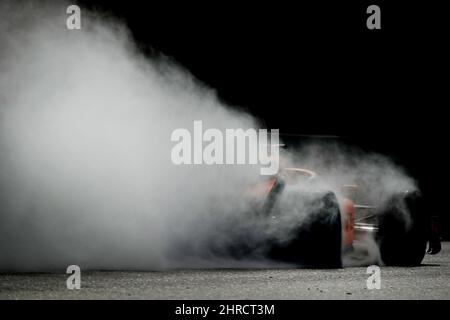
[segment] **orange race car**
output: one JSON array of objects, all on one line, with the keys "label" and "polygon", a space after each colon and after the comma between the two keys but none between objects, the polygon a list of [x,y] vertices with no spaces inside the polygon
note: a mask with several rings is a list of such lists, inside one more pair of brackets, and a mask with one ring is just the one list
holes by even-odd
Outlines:
[{"label": "orange race car", "polygon": [[[282,168],[277,175],[249,188],[248,194],[257,204],[253,213],[256,220],[260,219],[266,223],[264,230],[271,230],[266,237],[252,236],[253,230],[247,229],[243,231],[246,240],[232,246],[230,252],[237,257],[259,252],[272,259],[296,264],[302,266],[331,268],[344,266],[344,258],[358,252],[369,251],[364,246],[368,244],[367,239],[371,239],[378,252],[378,262],[387,265],[419,265],[423,259],[426,252],[427,241],[434,239],[430,244],[429,253],[439,253],[440,243],[432,234],[431,221],[419,192],[404,190],[392,195],[382,206],[371,204],[360,204],[365,194],[357,185],[343,185],[338,193],[314,188],[314,182],[318,175],[312,171],[300,168]],[[261,228],[253,228],[257,232],[261,233]],[[367,260],[368,265],[376,262]]]}]

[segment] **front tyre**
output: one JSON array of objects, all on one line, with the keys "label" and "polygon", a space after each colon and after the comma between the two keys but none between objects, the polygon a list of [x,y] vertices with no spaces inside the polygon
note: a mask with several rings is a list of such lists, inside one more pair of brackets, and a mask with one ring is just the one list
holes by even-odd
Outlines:
[{"label": "front tyre", "polygon": [[420,265],[423,259],[425,254],[428,235],[428,228],[430,224],[429,217],[426,212],[423,199],[417,191],[396,194],[389,200],[385,210],[379,215],[379,229],[377,237],[377,241],[379,245],[382,260],[386,265],[399,266],[413,266]]}]

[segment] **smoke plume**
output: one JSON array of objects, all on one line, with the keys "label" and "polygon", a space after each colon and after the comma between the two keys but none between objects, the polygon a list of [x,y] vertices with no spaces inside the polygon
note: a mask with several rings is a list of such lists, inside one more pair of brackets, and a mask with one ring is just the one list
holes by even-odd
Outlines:
[{"label": "smoke plume", "polygon": [[[57,270],[73,263],[85,268],[110,269],[159,269],[190,266],[215,267],[234,264],[228,259],[219,259],[216,253],[233,238],[233,231],[224,227],[223,221],[234,221],[236,226],[252,226],[259,227],[260,223],[239,214],[247,210],[248,202],[244,199],[245,187],[259,181],[259,168],[255,166],[234,165],[212,166],[176,166],[171,161],[171,133],[178,128],[191,129],[194,120],[202,120],[205,126],[222,130],[226,128],[258,128],[258,122],[250,115],[228,107],[219,101],[214,91],[195,79],[177,63],[166,57],[148,58],[138,49],[125,25],[113,18],[82,9],[82,30],[68,30],[65,25],[67,4],[51,5],[39,2],[3,2],[0,8],[0,270]],[[370,190],[370,201],[378,202],[397,189],[414,187],[414,183],[387,159],[377,155],[366,156],[354,151],[325,146],[311,146],[291,154],[284,154],[285,161],[317,171],[321,176],[322,186],[338,192],[340,184],[351,183],[366,184]],[[266,265],[264,261],[252,261],[253,265]],[[210,247],[210,239],[214,239],[214,251]]]}]

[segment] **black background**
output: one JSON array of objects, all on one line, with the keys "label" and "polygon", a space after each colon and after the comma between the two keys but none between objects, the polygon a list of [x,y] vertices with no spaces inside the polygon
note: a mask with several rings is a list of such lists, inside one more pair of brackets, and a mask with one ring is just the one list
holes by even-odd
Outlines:
[{"label": "black background", "polygon": [[[191,316],[190,319],[286,319],[302,317],[308,319],[312,317],[322,319],[332,319],[341,314],[363,314],[365,319],[379,319],[379,316],[388,313],[395,318],[424,318],[429,317],[431,312],[438,314],[445,314],[448,309],[449,301],[432,301],[428,300],[414,301],[385,300],[381,301],[369,300],[364,301],[300,300],[253,300],[249,301],[227,300],[225,304],[258,304],[274,305],[275,315],[229,315],[209,314],[207,318]],[[225,301],[209,300],[167,300],[163,301],[151,300],[132,301],[128,300],[116,301],[82,301],[78,300],[64,301],[23,301],[2,300],[0,304],[3,311],[8,310],[18,316],[26,316],[39,314],[51,319],[60,319],[62,315],[75,319],[84,317],[88,314],[95,318],[102,318],[109,317],[121,319],[135,318],[142,319],[186,319],[182,316],[175,314],[175,309],[184,303],[191,306],[208,306],[214,309]]]},{"label": "black background", "polygon": [[[258,2],[221,2],[115,1],[79,1],[82,6],[117,16],[127,24],[137,42],[149,56],[163,54],[178,62],[208,86],[215,88],[220,99],[237,108],[245,109],[260,119],[265,128],[279,128],[280,132],[311,135],[339,135],[341,139],[367,150],[383,153],[402,165],[417,180],[427,200],[431,213],[442,216],[444,232],[449,233],[449,224],[447,198],[448,165],[447,118],[448,62],[446,11],[438,2],[424,1],[370,1]],[[366,26],[367,8],[372,3],[381,7],[381,30],[368,30]]]}]

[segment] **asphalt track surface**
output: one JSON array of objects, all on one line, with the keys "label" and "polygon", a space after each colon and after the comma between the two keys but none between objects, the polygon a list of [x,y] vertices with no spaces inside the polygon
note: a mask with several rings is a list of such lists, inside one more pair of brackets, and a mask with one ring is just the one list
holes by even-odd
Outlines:
[{"label": "asphalt track surface", "polygon": [[366,266],[332,270],[294,269],[230,269],[182,270],[159,272],[91,271],[82,273],[81,290],[68,290],[66,286],[67,274],[46,274],[42,273],[26,274],[0,274],[0,299],[450,299],[450,243],[443,243],[443,251],[435,256],[426,255],[422,266],[410,268],[400,267],[382,267],[380,271],[381,279],[381,289],[368,290],[366,281],[369,276]]}]

